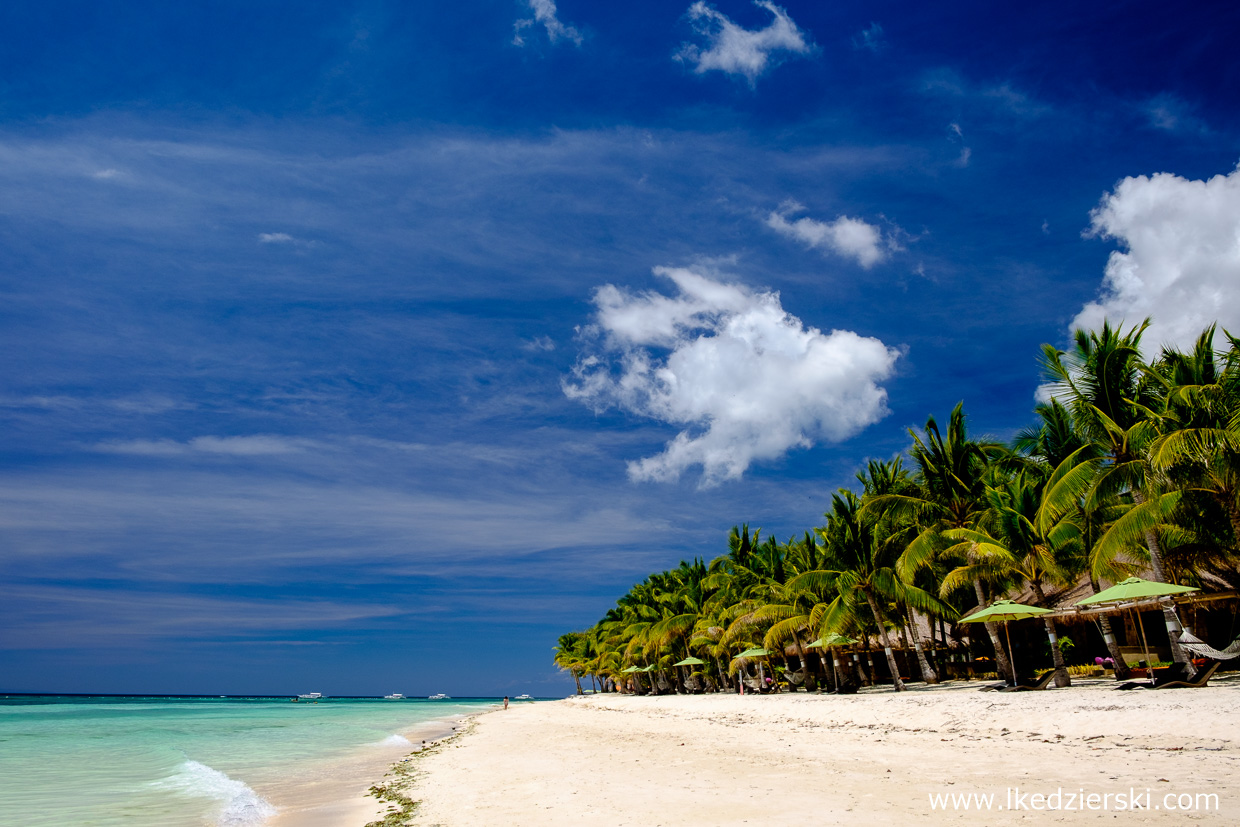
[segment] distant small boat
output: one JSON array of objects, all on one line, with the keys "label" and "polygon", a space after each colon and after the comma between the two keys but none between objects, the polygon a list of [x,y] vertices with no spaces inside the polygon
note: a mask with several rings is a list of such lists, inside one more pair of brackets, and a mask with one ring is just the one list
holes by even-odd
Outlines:
[{"label": "distant small boat", "polygon": [[428,700],[445,700],[451,698],[447,694],[440,693],[428,696]]},{"label": "distant small boat", "polygon": [[304,694],[299,694],[297,698],[304,700],[316,700],[320,699],[324,697],[322,693],[316,692]]},{"label": "distant small boat", "polygon": [[528,694],[522,694],[515,697],[514,700],[519,701],[532,701],[533,697]]},{"label": "distant small boat", "polygon": [[382,696],[388,700],[400,700],[404,699],[404,695],[400,693],[395,693]]}]

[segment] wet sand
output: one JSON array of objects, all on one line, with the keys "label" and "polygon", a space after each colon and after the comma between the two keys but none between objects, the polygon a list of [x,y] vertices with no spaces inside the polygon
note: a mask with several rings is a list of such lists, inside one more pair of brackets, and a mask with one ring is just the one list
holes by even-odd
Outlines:
[{"label": "wet sand", "polygon": [[368,794],[370,787],[380,780],[395,762],[409,755],[411,750],[418,748],[423,740],[430,742],[452,734],[452,726],[463,726],[463,718],[453,718],[451,722],[435,721],[399,732],[411,744],[370,745],[342,759],[306,767],[295,776],[275,784],[258,786],[258,791],[278,809],[278,814],[266,822],[265,827],[361,827],[382,817],[389,807]]}]

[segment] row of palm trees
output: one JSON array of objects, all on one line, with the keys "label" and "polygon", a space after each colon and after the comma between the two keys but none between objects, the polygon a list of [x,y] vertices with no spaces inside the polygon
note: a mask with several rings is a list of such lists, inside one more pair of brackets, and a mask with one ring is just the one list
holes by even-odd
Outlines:
[{"label": "row of palm trees", "polygon": [[[858,487],[834,493],[824,525],[782,542],[740,525],[730,531],[728,552],[708,563],[695,559],[636,583],[592,628],[559,637],[554,662],[599,689],[642,680],[625,669],[649,669],[650,683],[683,688],[684,674],[671,665],[691,655],[706,663],[696,671],[720,688],[731,687],[745,649],[793,650],[804,675],[812,673],[809,643],[833,634],[881,644],[896,691],[903,688],[893,638],[914,654],[921,679],[934,684],[941,678],[926,648],[942,650],[964,634],[954,623],[966,611],[1021,592],[1041,604],[1060,589],[1088,581],[1094,592],[1133,573],[1213,591],[1240,587],[1240,340],[1226,333],[1218,350],[1213,326],[1188,350],[1166,348],[1148,360],[1139,347],[1149,321],[1126,331],[1106,324],[1099,331],[1078,331],[1070,351],[1043,346],[1042,360],[1050,399],[1034,409],[1038,420],[1007,444],[969,434],[962,404],[952,411],[943,427],[933,416],[912,437],[906,458],[869,462],[857,475]],[[985,624],[1000,675],[1011,671],[997,626]],[[1046,619],[1058,684],[1068,679],[1053,620]],[[1118,669],[1124,662],[1106,617],[1100,630]],[[1164,611],[1169,630],[1181,628],[1170,605]],[[1188,661],[1170,634],[1173,658]]]}]

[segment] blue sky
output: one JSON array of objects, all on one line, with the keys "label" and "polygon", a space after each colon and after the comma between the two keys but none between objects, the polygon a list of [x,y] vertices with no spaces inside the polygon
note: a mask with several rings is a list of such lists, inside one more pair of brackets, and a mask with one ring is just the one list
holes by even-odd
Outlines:
[{"label": "blue sky", "polygon": [[1153,341],[1182,341],[1206,318],[1240,328],[1240,119],[1233,45],[1240,20],[1232,6],[995,4],[643,3],[502,0],[464,4],[395,3],[11,4],[0,11],[0,418],[0,691],[557,694],[572,685],[549,662],[556,635],[593,622],[634,580],[686,557],[720,554],[730,525],[744,521],[784,538],[810,527],[861,462],[903,450],[908,429],[964,400],[974,429],[1004,438],[1030,421],[1041,342],[1065,343],[1073,324],[1154,315]]}]

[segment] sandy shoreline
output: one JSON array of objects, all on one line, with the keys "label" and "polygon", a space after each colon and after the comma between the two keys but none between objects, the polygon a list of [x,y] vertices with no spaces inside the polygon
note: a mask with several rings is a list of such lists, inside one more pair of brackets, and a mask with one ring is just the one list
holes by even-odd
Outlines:
[{"label": "sandy shoreline", "polygon": [[[259,792],[278,808],[278,813],[266,822],[265,827],[361,827],[383,817],[389,806],[367,793],[394,763],[410,754],[409,744],[393,744],[381,746],[369,745],[344,758],[305,768],[297,778],[275,786],[260,786]],[[399,734],[417,747],[424,740],[428,743],[449,736],[474,715],[462,715],[418,725],[402,730]]]},{"label": "sandy shoreline", "polygon": [[[1240,676],[1217,681],[1203,690],[1117,692],[1112,682],[1080,682],[1069,689],[1032,693],[981,693],[976,682],[900,694],[880,690],[842,697],[824,695],[648,697],[604,695],[515,707],[479,718],[469,734],[426,759],[411,795],[421,800],[414,823],[422,825],[668,825],[801,823],[805,820],[883,825],[896,822],[1005,824],[1032,821],[1171,823],[1199,820],[1226,825],[1240,820]],[[999,811],[1009,788],[1030,792],[1138,793],[1154,810]],[[932,794],[995,793],[990,812],[931,808]],[[1160,804],[1169,792],[1174,807],[1180,794],[1217,794],[1212,811],[1170,812]]]}]

